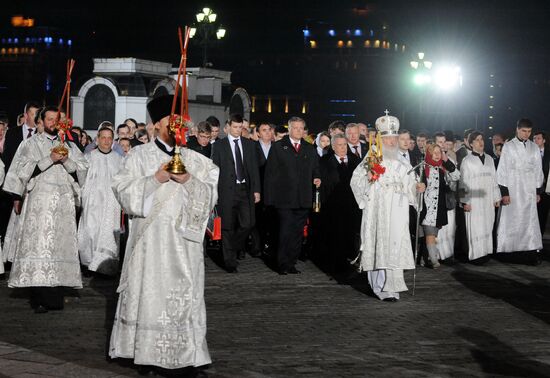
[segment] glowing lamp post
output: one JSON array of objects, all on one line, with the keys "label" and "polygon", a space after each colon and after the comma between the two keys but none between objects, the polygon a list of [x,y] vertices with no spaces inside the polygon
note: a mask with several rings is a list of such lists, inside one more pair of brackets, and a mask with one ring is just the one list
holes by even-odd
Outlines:
[{"label": "glowing lamp post", "polygon": [[414,60],[410,61],[410,66],[415,70],[415,74],[413,78],[413,82],[418,86],[423,86],[431,83],[432,79],[429,73],[432,67],[432,62],[424,59],[425,55],[422,51],[417,54],[418,60]]},{"label": "glowing lamp post", "polygon": [[207,58],[207,51],[210,38],[215,36],[218,41],[224,38],[227,30],[220,24],[217,28],[215,24],[217,18],[217,14],[212,9],[205,7],[202,11],[196,14],[197,25],[196,23],[191,27],[189,37],[198,41],[197,43],[203,47],[203,62],[202,66],[206,67],[208,63]]}]

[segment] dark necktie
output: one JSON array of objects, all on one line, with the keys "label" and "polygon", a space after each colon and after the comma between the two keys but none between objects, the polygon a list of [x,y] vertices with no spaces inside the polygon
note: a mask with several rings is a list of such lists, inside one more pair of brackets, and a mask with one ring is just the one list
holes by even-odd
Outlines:
[{"label": "dark necktie", "polygon": [[300,151],[300,144],[298,143],[294,143],[294,148],[297,153]]},{"label": "dark necktie", "polygon": [[358,150],[358,146],[353,146],[354,152],[355,155],[360,158],[361,157],[359,152]]},{"label": "dark necktie", "polygon": [[28,128],[28,133],[26,137],[27,140],[29,138],[32,137],[34,129],[30,128]]},{"label": "dark necktie", "polygon": [[244,179],[244,168],[242,160],[242,156],[240,148],[238,143],[239,139],[234,139],[235,145],[235,149],[236,169],[237,182],[242,182]]},{"label": "dark necktie", "polygon": [[344,157],[342,157],[340,158],[341,164],[341,165],[346,166],[347,166],[347,164]]}]

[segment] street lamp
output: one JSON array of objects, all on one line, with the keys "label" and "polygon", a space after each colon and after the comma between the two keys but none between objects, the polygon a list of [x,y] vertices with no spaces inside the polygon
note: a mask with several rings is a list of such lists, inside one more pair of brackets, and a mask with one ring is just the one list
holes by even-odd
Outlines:
[{"label": "street lamp", "polygon": [[417,72],[414,76],[413,80],[415,84],[419,86],[423,86],[431,82],[431,77],[428,72],[432,67],[432,62],[424,59],[425,55],[422,51],[417,54],[418,60],[414,60],[410,61],[410,66]]},{"label": "street lamp", "polygon": [[217,29],[215,23],[217,19],[217,14],[211,9],[205,6],[202,11],[196,14],[197,24],[192,25],[189,35],[191,39],[197,37],[197,43],[203,46],[203,67],[207,67],[207,48],[209,43],[209,39],[214,36],[219,40],[224,39],[226,32],[226,30],[221,24]]}]

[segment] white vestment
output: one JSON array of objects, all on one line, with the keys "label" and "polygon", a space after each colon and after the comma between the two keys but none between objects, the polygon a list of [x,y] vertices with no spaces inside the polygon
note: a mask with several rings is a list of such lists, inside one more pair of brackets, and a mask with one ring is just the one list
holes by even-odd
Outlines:
[{"label": "white vestment", "polygon": [[[448,221],[446,225],[442,226],[437,235],[437,247],[439,251],[439,256],[441,261],[454,256],[454,248],[456,232],[456,211],[454,208],[447,211],[447,217]],[[458,168],[451,172],[445,172],[445,181],[452,193],[448,193],[445,195],[455,195],[457,190],[460,173]],[[449,158],[456,166],[458,165],[453,159]]]},{"label": "white vestment", "polygon": [[119,261],[119,246],[121,219],[121,207],[115,197],[111,187],[112,179],[118,172],[124,158],[112,150],[106,154],[95,148],[91,153],[85,155],[89,166],[85,179],[79,179],[82,186],[82,210],[78,230],[78,246],[81,263],[90,270],[114,276],[118,271]]},{"label": "white vestment", "polygon": [[209,215],[217,200],[217,185],[219,170],[210,159],[186,148],[181,149],[182,159],[192,178],[183,185],[172,180],[161,185],[154,176],[159,167],[170,160],[170,156],[161,150],[155,142],[135,147],[129,153],[120,172],[113,178],[113,190],[123,209],[132,219],[120,284],[117,290],[120,294],[110,344],[110,357],[134,358],[136,364],[161,366],[169,369],[204,365],[211,362],[206,342],[206,312],[204,300],[204,275],[203,240]]},{"label": "white vestment", "polygon": [[542,249],[542,237],[538,218],[536,197],[538,188],[542,186],[544,180],[540,150],[536,144],[528,139],[525,144],[516,137],[504,144],[497,171],[497,184],[507,187],[510,195],[510,204],[502,207],[497,234],[497,252],[514,252],[538,250]]},{"label": "white vestment", "polygon": [[40,286],[49,287],[62,286],[81,288],[82,284],[78,256],[76,231],[76,207],[79,203],[80,189],[78,185],[70,174],[86,171],[87,163],[83,155],[73,143],[66,143],[69,153],[66,163],[53,164],[50,157],[51,149],[60,142],[49,139],[44,133],[35,135],[21,143],[8,172],[4,186],[4,190],[24,198],[23,210],[19,219],[21,230],[18,235],[14,259],[8,283],[9,287],[31,287]]},{"label": "white vestment", "polygon": [[484,163],[482,163],[479,157],[472,154],[470,154],[463,159],[460,170],[461,174],[460,189],[461,196],[460,202],[471,206],[471,211],[465,213],[466,231],[466,235],[469,247],[469,259],[474,260],[493,253],[493,231],[495,216],[495,209],[494,204],[502,199],[496,179],[496,173],[494,165],[494,160],[489,156],[485,154]]},{"label": "white vestment", "polygon": [[[0,186],[1,186],[4,180],[5,172],[4,170],[5,168],[3,161],[0,159]],[[3,266],[4,259],[2,251],[2,246],[0,242],[0,274],[3,274],[4,272],[4,264]]]},{"label": "white vestment", "polygon": [[[381,163],[387,170],[377,181],[369,182],[365,165],[366,156],[360,165],[355,169],[350,184],[359,208],[363,210],[361,229],[361,254],[358,258],[360,271],[366,271],[385,270],[383,292],[395,293],[407,290],[403,276],[403,269],[415,269],[409,230],[409,204],[416,205],[416,182],[414,174],[407,175],[408,167],[400,161],[386,159]],[[374,292],[382,299],[387,296],[378,294],[373,285]],[[373,281],[378,281],[379,274]]]}]

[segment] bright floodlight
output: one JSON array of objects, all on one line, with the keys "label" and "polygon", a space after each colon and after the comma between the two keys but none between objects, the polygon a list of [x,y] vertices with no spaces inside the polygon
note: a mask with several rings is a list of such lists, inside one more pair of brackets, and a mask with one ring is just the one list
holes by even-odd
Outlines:
[{"label": "bright floodlight", "polygon": [[424,67],[428,69],[431,69],[433,64],[431,61],[424,61],[423,64],[424,62]]},{"label": "bright floodlight", "polygon": [[460,67],[454,66],[445,66],[437,70],[434,76],[434,82],[440,89],[445,90],[451,90],[457,87],[462,85],[462,77]]},{"label": "bright floodlight", "polygon": [[423,52],[419,52],[418,55],[419,60],[425,59],[424,58],[425,54]]},{"label": "bright floodlight", "polygon": [[419,65],[420,64],[416,61],[411,61],[410,64],[413,69],[417,69]]},{"label": "bright floodlight", "polygon": [[207,16],[203,13],[198,13],[197,15],[196,13],[196,18],[198,22],[202,22],[205,18]]},{"label": "bright floodlight", "polygon": [[209,15],[211,11],[211,9],[206,7],[204,8],[203,8],[202,12],[207,15]]},{"label": "bright floodlight", "polygon": [[191,27],[189,33],[189,37],[192,38],[194,37],[197,31],[197,28],[195,27]]},{"label": "bright floodlight", "polygon": [[430,76],[426,74],[420,73],[415,75],[413,80],[416,86],[423,86],[430,83],[431,81],[431,76]]},{"label": "bright floodlight", "polygon": [[216,21],[217,15],[216,13],[210,13],[212,14],[208,15],[208,20],[210,23],[214,23]]}]

